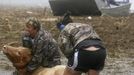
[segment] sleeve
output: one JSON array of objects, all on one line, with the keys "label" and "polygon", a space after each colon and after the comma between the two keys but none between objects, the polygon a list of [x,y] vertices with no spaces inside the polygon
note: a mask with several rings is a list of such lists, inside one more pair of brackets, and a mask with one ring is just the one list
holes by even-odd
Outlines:
[{"label": "sleeve", "polygon": [[45,51],[43,51],[48,49],[48,46],[49,40],[47,39],[44,40],[38,40],[37,45],[35,46],[37,46],[34,54],[33,55],[32,59],[31,60],[28,64],[27,67],[27,71],[29,71],[29,72],[34,70],[38,68],[40,65],[42,61],[44,56],[43,56]]},{"label": "sleeve", "polygon": [[63,31],[62,31],[59,36],[58,41],[59,46],[64,53],[65,48],[65,44],[67,44],[68,38],[65,34],[67,32]]},{"label": "sleeve", "polygon": [[68,56],[72,50],[72,46],[70,42],[70,38],[69,35],[70,37],[69,33],[65,32],[67,31],[62,31],[59,36],[58,41],[58,43],[62,52],[63,52],[66,57],[68,57]]},{"label": "sleeve", "polygon": [[23,47],[30,48],[31,50],[32,46],[32,42],[30,37],[22,37],[22,43]]},{"label": "sleeve", "polygon": [[30,37],[29,36],[28,32],[24,31],[23,31],[21,35],[22,37],[22,43],[23,47],[26,47],[31,49],[32,47],[32,41]]}]

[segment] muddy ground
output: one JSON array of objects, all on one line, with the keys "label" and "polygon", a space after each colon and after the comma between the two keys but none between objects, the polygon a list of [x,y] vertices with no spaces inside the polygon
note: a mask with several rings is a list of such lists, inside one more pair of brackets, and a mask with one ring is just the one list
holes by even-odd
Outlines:
[{"label": "muddy ground", "polygon": [[[91,24],[102,39],[107,49],[107,55],[106,64],[104,69],[101,73],[101,75],[134,75],[134,16],[133,14],[125,17],[120,17],[102,16],[92,16],[92,19],[90,20],[86,18],[89,16],[84,16],[80,17],[72,16],[72,18],[74,21],[75,22],[79,22]],[[55,25],[57,21],[54,20],[61,17],[57,16],[53,16],[51,11],[49,9],[35,8],[13,8],[3,7],[1,8],[0,9],[0,48],[1,50],[3,45],[11,42],[16,41],[20,42],[21,41],[20,38],[21,32],[24,28],[25,23],[27,18],[31,16],[33,17],[37,17],[41,22],[43,27],[44,28],[52,33],[54,38],[57,40],[58,34],[59,36],[59,32],[56,28]],[[8,60],[4,54],[0,52],[0,75],[11,75],[11,72],[15,69],[12,67],[12,63]]]}]

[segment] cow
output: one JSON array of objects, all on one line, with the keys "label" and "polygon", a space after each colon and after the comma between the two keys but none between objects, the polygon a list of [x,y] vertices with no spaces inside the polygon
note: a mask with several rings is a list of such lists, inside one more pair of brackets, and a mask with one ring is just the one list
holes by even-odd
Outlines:
[{"label": "cow", "polygon": [[[26,75],[24,71],[28,62],[30,61],[32,56],[31,57],[31,53],[30,49],[23,47],[15,47],[7,45],[4,45],[2,50],[3,52],[7,57],[13,64],[13,65],[17,70],[19,75]],[[34,71],[31,75],[63,75],[65,69],[65,65],[57,65],[57,66],[50,68],[39,67],[38,69]]]}]

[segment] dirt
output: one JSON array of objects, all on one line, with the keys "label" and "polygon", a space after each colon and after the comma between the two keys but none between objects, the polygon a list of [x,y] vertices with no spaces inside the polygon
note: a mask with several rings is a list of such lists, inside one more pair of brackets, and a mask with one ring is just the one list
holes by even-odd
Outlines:
[{"label": "dirt", "polygon": [[[79,22],[91,24],[102,39],[107,49],[107,55],[106,64],[104,69],[101,73],[101,75],[134,75],[134,33],[134,16],[132,13],[131,15],[124,17],[120,17],[102,16],[92,16],[92,19],[88,20],[87,16],[76,17],[78,16],[72,16],[73,21],[75,22]],[[5,7],[0,9],[0,50],[1,50],[3,45],[15,41],[21,43],[21,31],[23,31],[25,24],[27,18],[31,16],[33,17],[37,17],[41,22],[43,27],[44,28],[52,33],[54,38],[57,40],[58,34],[59,36],[59,32],[56,28],[56,23],[55,19],[61,18],[58,16],[53,16],[51,10],[46,8],[45,9],[33,8],[13,8]],[[4,54],[0,52],[0,75],[11,75],[11,74],[14,69],[11,62],[8,60]],[[45,19],[49,19],[52,18],[52,20],[47,20]]]}]

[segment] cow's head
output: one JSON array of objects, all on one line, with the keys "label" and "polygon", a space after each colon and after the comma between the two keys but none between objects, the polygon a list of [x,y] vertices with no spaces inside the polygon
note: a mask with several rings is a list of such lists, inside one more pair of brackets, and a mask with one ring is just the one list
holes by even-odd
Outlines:
[{"label": "cow's head", "polygon": [[30,61],[31,57],[31,52],[28,48],[22,47],[16,47],[5,45],[3,48],[3,52],[13,64],[17,69],[25,67],[28,62]]}]

